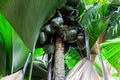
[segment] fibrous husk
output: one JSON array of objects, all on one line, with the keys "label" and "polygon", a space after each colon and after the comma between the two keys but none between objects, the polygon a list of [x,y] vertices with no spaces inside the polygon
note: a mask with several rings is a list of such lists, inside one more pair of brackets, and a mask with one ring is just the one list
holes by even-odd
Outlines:
[{"label": "fibrous husk", "polygon": [[24,74],[22,70],[19,71],[15,73],[5,77],[0,80],[24,80]]},{"label": "fibrous husk", "polygon": [[93,67],[92,63],[91,62],[91,61],[86,58],[84,58],[79,62],[75,65],[75,66],[70,72],[67,77],[66,80],[100,80],[100,79],[97,73]]}]

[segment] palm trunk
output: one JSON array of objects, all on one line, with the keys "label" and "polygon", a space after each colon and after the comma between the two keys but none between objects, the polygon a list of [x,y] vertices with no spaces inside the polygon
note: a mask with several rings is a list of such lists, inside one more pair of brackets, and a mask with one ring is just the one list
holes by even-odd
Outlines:
[{"label": "palm trunk", "polygon": [[64,80],[65,79],[65,75],[64,64],[64,46],[61,38],[57,38],[56,40],[56,44],[55,47],[56,45],[55,58],[54,71],[54,80]]}]

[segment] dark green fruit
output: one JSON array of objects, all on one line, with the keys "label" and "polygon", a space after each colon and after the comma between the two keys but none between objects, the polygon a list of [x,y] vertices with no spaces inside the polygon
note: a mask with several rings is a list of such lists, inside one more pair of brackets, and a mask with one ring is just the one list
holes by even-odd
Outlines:
[{"label": "dark green fruit", "polygon": [[41,45],[44,45],[47,41],[47,34],[45,32],[41,32],[39,36],[39,41]]},{"label": "dark green fruit", "polygon": [[77,45],[81,50],[85,48],[85,40],[84,36],[80,36],[80,34],[77,38]]},{"label": "dark green fruit", "polygon": [[78,5],[80,0],[68,0],[67,4],[71,6],[76,8]]},{"label": "dark green fruit", "polygon": [[73,12],[74,10],[74,8],[70,6],[65,6],[65,8],[64,6],[62,10],[67,13],[69,14]]},{"label": "dark green fruit", "polygon": [[55,45],[51,43],[49,44],[47,44],[43,46],[43,50],[44,48],[45,53],[49,54],[53,54],[55,51]]},{"label": "dark green fruit", "polygon": [[78,15],[78,10],[73,8],[74,7],[68,6],[64,6],[66,7],[62,7],[64,8],[62,9],[64,13],[64,15],[71,17],[71,16],[76,18]]},{"label": "dark green fruit", "polygon": [[57,17],[53,19],[52,18],[51,24],[55,27],[57,28],[64,23],[64,21],[62,17]]},{"label": "dark green fruit", "polygon": [[54,29],[51,25],[48,25],[44,26],[44,27],[43,31],[49,35],[52,35],[56,33],[56,29]]},{"label": "dark green fruit", "polygon": [[72,30],[65,31],[64,36],[64,41],[67,41],[68,43],[72,43],[76,41],[77,37],[77,30],[75,29],[70,29]]}]

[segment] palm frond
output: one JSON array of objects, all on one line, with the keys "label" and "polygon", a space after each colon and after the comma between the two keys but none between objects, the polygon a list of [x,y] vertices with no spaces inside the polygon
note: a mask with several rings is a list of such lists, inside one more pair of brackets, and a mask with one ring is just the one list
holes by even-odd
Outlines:
[{"label": "palm frond", "polygon": [[100,35],[105,29],[106,28],[109,21],[109,18],[105,18],[105,16],[107,13],[107,11],[108,3],[103,3],[99,4],[90,8],[86,11],[85,12],[79,21],[80,25],[81,23],[82,25],[85,29],[87,32],[90,39],[90,43],[91,41],[90,46],[92,49],[92,47],[96,41],[97,39]]},{"label": "palm frond", "polygon": [[113,36],[118,37],[120,35],[119,31],[120,33],[120,11],[116,11],[116,13],[115,11],[111,18],[109,24],[109,26],[108,31],[112,33]]},{"label": "palm frond", "polygon": [[67,77],[66,80],[100,80],[98,76],[98,75],[94,69],[92,64],[87,58],[83,58],[80,62],[78,62],[75,66],[70,72]]},{"label": "palm frond", "polygon": [[[105,70],[107,74],[108,79],[107,79],[104,80],[108,80],[109,78],[109,80],[118,80],[119,77],[117,76],[119,75],[117,71],[105,60],[103,60],[103,62],[105,66]],[[102,70],[102,65],[101,67],[99,56],[97,55],[95,59],[94,66],[100,76],[103,77]],[[116,78],[117,79],[115,79],[115,78]]]},{"label": "palm frond", "polygon": [[65,63],[69,69],[72,69],[81,58],[80,57],[78,53],[76,52],[74,48],[70,48],[70,50],[68,51],[69,52],[65,54]]},{"label": "palm frond", "polygon": [[120,0],[112,0],[111,3],[113,5],[115,5],[120,6]]},{"label": "palm frond", "polygon": [[101,77],[103,77],[102,70],[100,62],[98,55],[97,55],[94,62],[94,65],[97,72]]},{"label": "palm frond", "polygon": [[23,74],[22,70],[19,71],[13,74],[2,78],[1,80],[23,80],[23,78],[24,74]]},{"label": "palm frond", "polygon": [[86,4],[86,5],[90,5],[96,3],[100,3],[104,1],[109,1],[107,0],[84,0]]},{"label": "palm frond", "polygon": [[116,39],[108,40],[104,43],[103,42],[100,46],[101,49],[102,47],[102,51],[101,52],[105,59],[108,60],[108,61],[115,69],[119,71],[120,69],[120,38],[114,38]]}]

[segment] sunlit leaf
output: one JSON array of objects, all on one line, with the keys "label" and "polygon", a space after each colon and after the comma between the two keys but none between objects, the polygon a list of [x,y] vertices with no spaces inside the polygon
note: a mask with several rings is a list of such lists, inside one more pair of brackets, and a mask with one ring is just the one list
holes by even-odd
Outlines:
[{"label": "sunlit leaf", "polygon": [[6,55],[7,58],[6,59],[7,63],[6,61],[7,65],[6,68],[7,66],[7,70],[11,70],[12,64],[12,34],[11,27],[8,22],[7,22],[3,16],[3,15],[0,14],[0,32],[3,37],[4,42],[5,44],[3,45],[7,48],[5,48],[7,54]]},{"label": "sunlit leaf", "polygon": [[102,77],[103,77],[101,64],[99,63],[101,63],[98,56],[96,56],[94,63],[95,68],[98,74]]},{"label": "sunlit leaf", "polygon": [[12,73],[13,72],[21,68],[21,66],[22,68],[24,64],[28,55],[29,51],[29,50],[22,41],[17,34],[12,28],[11,26],[7,21],[1,14],[0,17],[0,31],[3,36],[3,39],[5,43],[4,46],[6,46],[6,49],[5,47],[7,54],[6,53],[7,60],[5,59],[7,62],[7,69],[11,71],[12,69]]},{"label": "sunlit leaf", "polygon": [[74,48],[70,48],[69,52],[65,54],[65,63],[69,69],[72,69],[80,59],[81,59],[79,54],[76,52]]},{"label": "sunlit leaf", "polygon": [[112,76],[116,78],[120,77],[119,76],[119,74],[117,73],[113,73]]},{"label": "sunlit leaf", "polygon": [[103,42],[100,46],[101,49],[102,47],[102,52],[101,50],[102,54],[107,61],[108,59],[108,61],[118,72],[120,69],[120,38],[114,38],[116,39],[108,40],[104,43]]},{"label": "sunlit leaf", "polygon": [[42,56],[44,53],[44,52],[43,48],[37,48],[36,50],[35,48],[34,57],[35,58]]},{"label": "sunlit leaf", "polygon": [[87,4],[85,5],[91,5],[95,3],[100,3],[106,1],[110,1],[108,0],[85,0],[83,1]]},{"label": "sunlit leaf", "polygon": [[6,68],[6,53],[4,40],[2,35],[0,31],[0,77],[5,76]]}]

